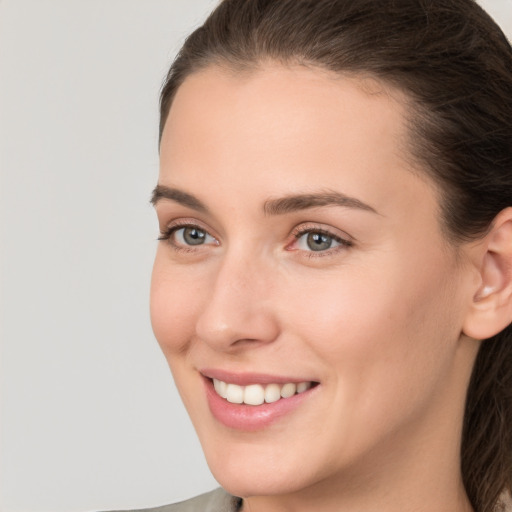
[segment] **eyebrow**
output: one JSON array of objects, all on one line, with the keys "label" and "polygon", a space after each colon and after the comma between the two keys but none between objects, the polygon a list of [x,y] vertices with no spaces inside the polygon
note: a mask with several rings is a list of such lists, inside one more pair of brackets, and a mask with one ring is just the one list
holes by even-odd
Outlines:
[{"label": "eyebrow", "polygon": [[153,191],[150,202],[154,207],[160,200],[165,199],[171,200],[185,206],[200,212],[207,213],[208,211],[207,207],[202,202],[192,195],[178,189],[169,187],[162,185],[157,185]]},{"label": "eyebrow", "polygon": [[[330,206],[338,206],[352,208],[379,214],[374,208],[358,199],[346,195],[338,192],[329,190],[324,192],[305,194],[292,195],[274,199],[270,199],[265,202],[263,208],[264,214],[272,216],[285,214],[317,207]],[[152,193],[151,202],[154,206],[162,199],[168,199],[200,212],[208,213],[208,208],[199,199],[188,193],[178,189],[169,187],[162,185],[157,185]]]},{"label": "eyebrow", "polygon": [[350,197],[344,194],[334,191],[327,191],[318,193],[293,195],[275,199],[271,199],[265,202],[264,207],[265,214],[270,215],[280,215],[311,208],[327,206],[338,206],[358,209],[371,212],[377,214],[378,212],[372,207],[356,198]]}]

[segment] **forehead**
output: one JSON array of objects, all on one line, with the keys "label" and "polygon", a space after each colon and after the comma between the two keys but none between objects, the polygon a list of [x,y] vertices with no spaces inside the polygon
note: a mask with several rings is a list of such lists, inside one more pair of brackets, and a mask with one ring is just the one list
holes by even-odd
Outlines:
[{"label": "forehead", "polygon": [[[339,188],[341,178],[344,193],[355,194],[362,181],[384,186],[394,179],[402,179],[397,172],[412,168],[408,147],[407,116],[407,100],[401,92],[369,77],[339,75],[321,69],[302,66],[284,66],[268,63],[250,72],[237,72],[213,66],[190,75],[177,91],[162,136],[160,181],[179,186],[194,183],[229,181],[234,188],[238,180],[243,186],[249,179],[256,189],[258,184],[267,186],[267,194],[272,195],[272,186],[282,189],[293,185],[305,189],[318,178],[325,188]],[[368,198],[377,203],[382,198]]]},{"label": "forehead", "polygon": [[228,67],[211,66],[190,75],[178,89],[170,110],[167,126],[175,121],[191,121],[180,125],[180,131],[199,120],[205,122],[207,118],[218,124],[227,112],[233,123],[242,121],[245,126],[252,124],[255,129],[261,128],[259,135],[271,135],[273,128],[285,127],[289,130],[295,125],[298,130],[315,121],[332,125],[340,122],[340,116],[349,117],[354,129],[362,126],[370,117],[373,128],[395,128],[394,134],[398,135],[406,114],[407,98],[403,92],[370,76],[344,73],[335,73],[322,68],[299,65],[283,65],[267,62],[249,70],[237,71]]}]

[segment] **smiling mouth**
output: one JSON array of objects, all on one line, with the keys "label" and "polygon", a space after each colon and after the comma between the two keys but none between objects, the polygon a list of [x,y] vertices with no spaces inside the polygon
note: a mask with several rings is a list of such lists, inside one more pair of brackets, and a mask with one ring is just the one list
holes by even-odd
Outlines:
[{"label": "smiling mouth", "polygon": [[318,384],[314,382],[308,381],[296,383],[291,382],[282,384],[274,383],[270,383],[265,385],[259,384],[252,384],[245,386],[225,382],[214,378],[212,380],[215,391],[218,395],[233,404],[243,404],[257,406],[266,403],[273,403],[305,392]]}]

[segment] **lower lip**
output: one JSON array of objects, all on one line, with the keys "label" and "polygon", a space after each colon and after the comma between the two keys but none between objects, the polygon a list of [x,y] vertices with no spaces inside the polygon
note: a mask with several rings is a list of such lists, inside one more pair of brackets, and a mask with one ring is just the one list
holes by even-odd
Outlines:
[{"label": "lower lip", "polygon": [[214,389],[213,382],[209,379],[205,378],[206,394],[210,410],[215,419],[227,427],[238,430],[249,431],[254,431],[264,429],[284,416],[290,413],[302,404],[320,386],[314,386],[308,390],[288,398],[282,398],[275,402],[271,403],[265,403],[258,406],[254,406],[245,404],[234,404],[219,396]]}]

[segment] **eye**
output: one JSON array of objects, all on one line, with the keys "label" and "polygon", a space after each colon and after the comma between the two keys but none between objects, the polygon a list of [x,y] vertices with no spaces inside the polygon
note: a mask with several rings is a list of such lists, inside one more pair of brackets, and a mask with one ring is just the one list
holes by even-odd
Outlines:
[{"label": "eye", "polygon": [[212,244],[218,245],[217,240],[205,230],[195,225],[175,225],[169,227],[157,240],[168,240],[170,244],[177,249],[186,248],[191,248],[203,245]]},{"label": "eye", "polygon": [[303,251],[310,256],[316,255],[321,256],[331,254],[339,250],[352,246],[352,242],[326,230],[316,227],[310,227],[302,226],[293,233],[295,240],[289,248],[296,250]]},{"label": "eye", "polygon": [[176,242],[185,245],[190,245],[192,246],[201,245],[207,242],[210,242],[214,239],[204,230],[195,227],[190,226],[177,229],[173,232]]},{"label": "eye", "polygon": [[298,240],[297,247],[302,250],[309,250],[317,252],[320,251],[324,251],[340,245],[340,242],[337,242],[333,237],[323,233],[319,232],[308,232],[299,237]]}]

